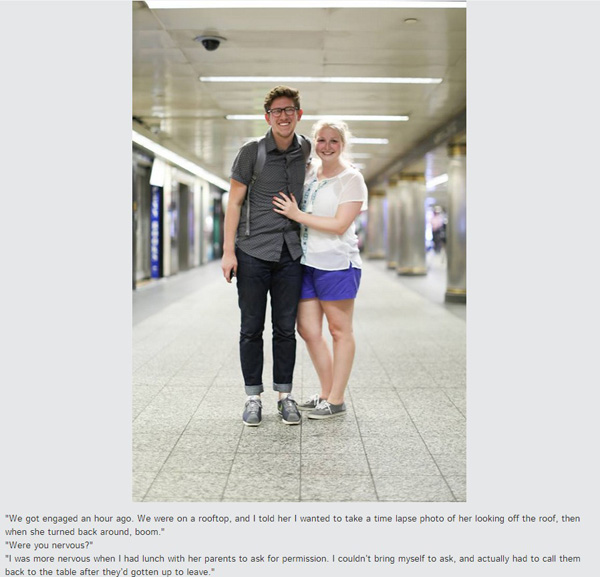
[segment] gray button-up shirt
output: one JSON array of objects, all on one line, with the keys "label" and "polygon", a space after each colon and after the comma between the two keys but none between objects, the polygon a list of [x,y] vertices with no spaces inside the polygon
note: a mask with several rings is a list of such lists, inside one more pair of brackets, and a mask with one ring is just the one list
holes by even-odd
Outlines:
[{"label": "gray button-up shirt", "polygon": [[[275,212],[272,198],[281,191],[294,195],[298,203],[301,203],[305,172],[305,163],[301,146],[296,134],[289,148],[284,153],[278,150],[270,128],[266,135],[266,160],[264,166],[243,205],[236,240],[236,246],[246,253],[260,259],[273,262],[279,262],[284,240],[291,255],[295,259],[302,255],[298,224]],[[248,186],[251,180],[257,155],[258,141],[252,141],[245,144],[240,150],[233,164],[231,178]],[[250,235],[246,235],[246,213],[250,201]]]}]

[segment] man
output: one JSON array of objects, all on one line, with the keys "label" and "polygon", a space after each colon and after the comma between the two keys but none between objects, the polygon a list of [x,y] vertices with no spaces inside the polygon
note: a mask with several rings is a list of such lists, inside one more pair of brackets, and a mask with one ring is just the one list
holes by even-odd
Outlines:
[{"label": "man", "polygon": [[266,161],[247,199],[247,194],[257,156],[258,145],[256,141],[249,142],[241,148],[233,164],[228,204],[225,216],[222,268],[226,280],[230,283],[233,275],[237,278],[238,301],[241,312],[241,325],[239,345],[241,364],[247,398],[243,414],[243,422],[249,426],[258,426],[262,420],[263,364],[263,335],[268,294],[270,294],[273,335],[273,389],[279,393],[278,410],[284,424],[300,424],[301,419],[296,403],[291,395],[296,352],[295,325],[302,280],[300,258],[302,254],[298,224],[273,211],[273,197],[281,191],[286,191],[301,201],[305,170],[304,156],[295,128],[302,115],[298,90],[279,85],[268,93],[264,100],[265,118],[270,128],[266,135]]}]

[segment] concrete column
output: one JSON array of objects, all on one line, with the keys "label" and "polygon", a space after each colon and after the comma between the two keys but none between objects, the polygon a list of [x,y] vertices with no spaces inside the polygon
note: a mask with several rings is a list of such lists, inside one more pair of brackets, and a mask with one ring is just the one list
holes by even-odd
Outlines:
[{"label": "concrete column", "polygon": [[386,257],[387,267],[391,269],[396,269],[398,265],[399,250],[400,220],[400,190],[398,186],[399,179],[396,176],[389,179],[386,195],[387,200],[386,221]]},{"label": "concrete column", "polygon": [[398,184],[400,208],[399,241],[399,256],[396,270],[399,275],[427,275],[425,236],[425,179],[423,174],[401,174]]},{"label": "concrete column", "polygon": [[448,219],[446,235],[447,269],[447,287],[445,297],[445,302],[453,302],[466,303],[466,144],[449,144],[448,149],[449,158],[448,169]]},{"label": "concrete column", "polygon": [[369,259],[377,259],[385,257],[386,236],[385,233],[385,212],[386,208],[385,203],[385,190],[381,189],[376,189],[369,192],[369,198],[366,247],[366,254]]}]

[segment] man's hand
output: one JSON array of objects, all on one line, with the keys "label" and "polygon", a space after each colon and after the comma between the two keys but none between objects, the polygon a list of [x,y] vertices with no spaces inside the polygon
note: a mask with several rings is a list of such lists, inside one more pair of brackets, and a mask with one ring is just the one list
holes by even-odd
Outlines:
[{"label": "man's hand", "polygon": [[234,255],[230,255],[226,254],[222,257],[222,261],[221,265],[224,277],[227,282],[230,283],[232,282],[232,278],[237,274],[237,259]]}]

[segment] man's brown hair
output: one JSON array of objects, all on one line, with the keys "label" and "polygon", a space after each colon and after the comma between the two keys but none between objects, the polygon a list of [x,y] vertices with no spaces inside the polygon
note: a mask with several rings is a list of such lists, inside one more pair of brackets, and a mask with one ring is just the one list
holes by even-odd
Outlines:
[{"label": "man's brown hair", "polygon": [[295,107],[299,109],[300,107],[300,95],[298,90],[296,89],[285,86],[277,86],[270,91],[266,96],[264,102],[264,110],[268,113],[272,103],[276,99],[282,97],[287,97],[293,100]]}]

